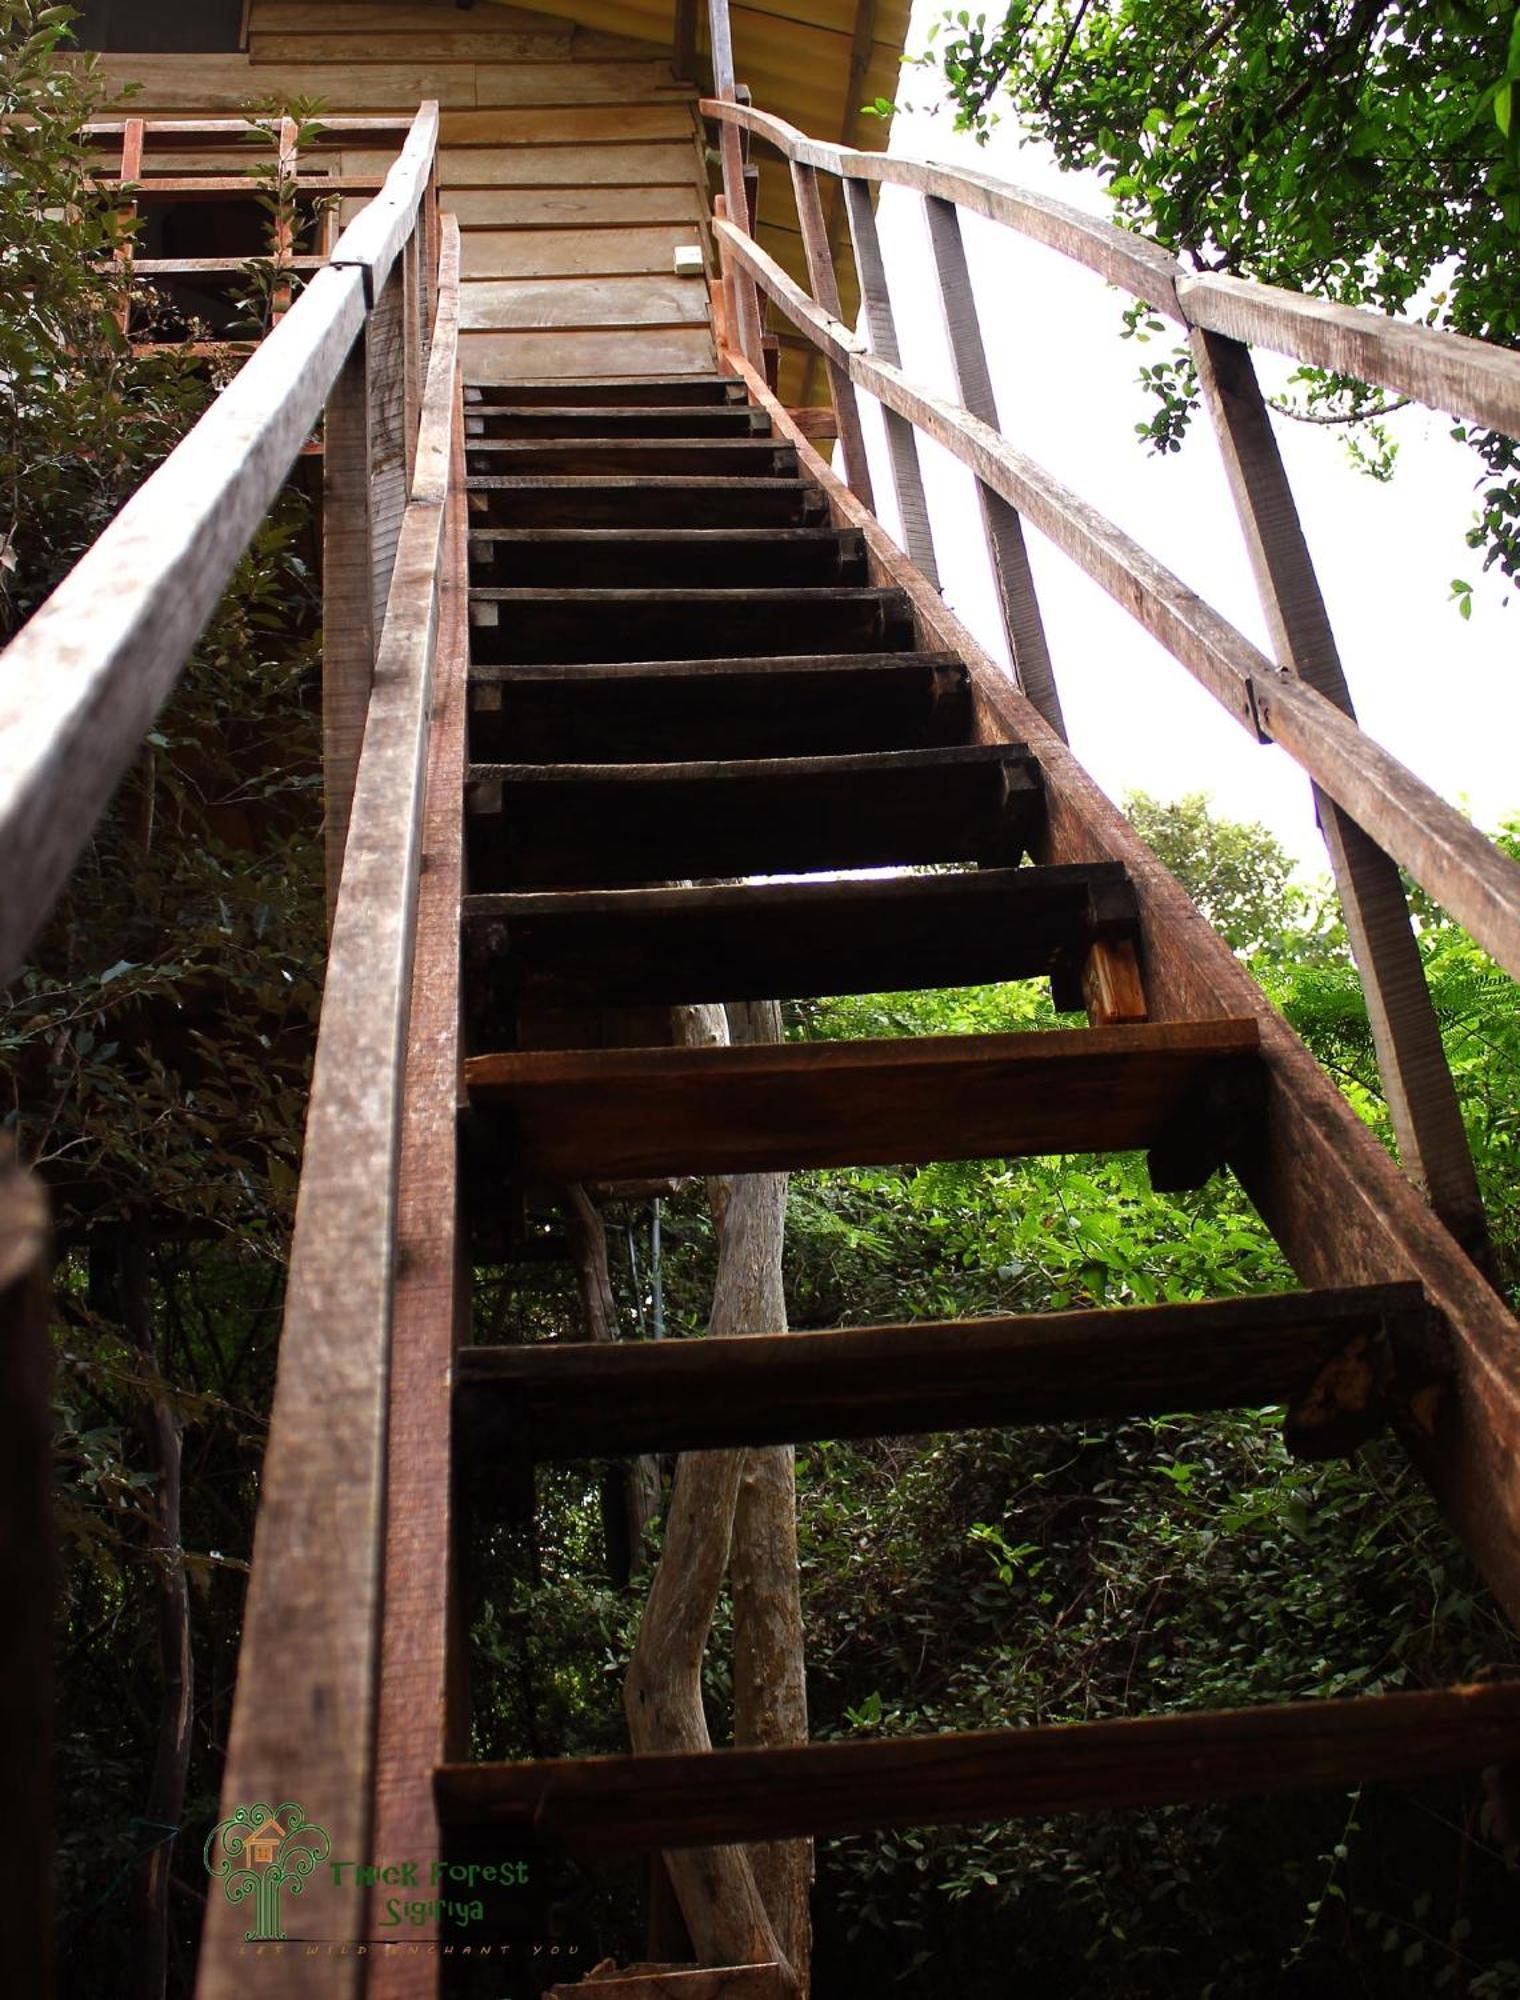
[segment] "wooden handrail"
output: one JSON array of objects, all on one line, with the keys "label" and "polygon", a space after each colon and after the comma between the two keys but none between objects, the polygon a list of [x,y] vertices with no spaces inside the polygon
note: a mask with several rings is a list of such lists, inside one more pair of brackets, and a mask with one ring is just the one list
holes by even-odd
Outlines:
[{"label": "wooden handrail", "polygon": [[[1240,280],[1194,277],[1158,246],[1058,202],[980,175],[821,142],[726,96],[701,103],[729,140],[742,129],[788,159],[813,297],[728,216],[715,221],[727,282],[750,279],[825,357],[850,467],[860,462],[854,387],[866,388],[881,403],[907,550],[933,582],[933,556],[913,440],[921,430],[972,469],[1016,678],[1059,731],[1060,705],[1021,533],[1026,516],[1158,638],[1259,741],[1277,740],[1310,776],[1364,992],[1394,1132],[1404,1164],[1458,1240],[1482,1261],[1488,1245],[1476,1175],[1395,863],[1401,865],[1513,975],[1520,979],[1520,867],[1360,730],[1246,338],[1388,386],[1501,430],[1520,431],[1520,353]],[[1205,403],[1220,442],[1277,655],[1275,663],[1147,551],[1001,435],[958,230],[961,206],[1056,249],[1186,325]],[[922,197],[955,377],[955,401],[910,380],[901,368],[870,201],[870,182],[908,187]],[[842,179],[865,306],[860,332],[841,323],[834,274],[808,236],[818,172]]]},{"label": "wooden handrail", "polygon": [[0,906],[0,982],[13,976],[114,789],[133,757],[240,558],[308,436],[419,212],[437,148],[438,109],[424,103],[380,192],[340,238],[333,257],[189,433],[140,488],[0,657],[0,849],[6,860],[6,895]]},{"label": "wooden handrail", "polygon": [[[384,1434],[396,1248],[397,1183],[433,666],[438,636],[458,368],[459,232],[453,216],[441,217],[437,309],[410,487],[393,564],[353,795],[330,946],[305,1136],[279,1361],[223,1790],[224,1804],[289,1796],[293,1784],[332,1839],[334,1855],[366,1854],[373,1807],[373,1739],[379,1663]],[[245,1920],[229,1902],[210,1900],[199,2000],[227,2000],[248,1990],[235,1946]],[[323,1993],[349,1992],[360,1972],[322,1964]],[[364,1935],[359,1901],[336,1934]]]}]

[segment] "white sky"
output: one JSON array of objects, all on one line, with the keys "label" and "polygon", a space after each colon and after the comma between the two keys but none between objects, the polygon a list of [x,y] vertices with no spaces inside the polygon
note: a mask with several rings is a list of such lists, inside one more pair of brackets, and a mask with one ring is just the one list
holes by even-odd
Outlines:
[{"label": "white sky", "polygon": [[[1450,418],[1412,408],[1388,420],[1401,448],[1393,482],[1382,486],[1350,468],[1338,431],[1274,420],[1363,727],[1487,828],[1519,803],[1520,605],[1462,541],[1472,516],[1477,459],[1449,436]],[[1181,454],[1152,456],[1133,432],[1155,407],[1135,382],[1140,366],[1169,354],[1182,332],[1171,327],[1144,347],[1120,337],[1124,296],[1062,256],[966,214],[961,219],[1003,428],[1011,440],[1117,522],[1269,652],[1240,532],[1206,414],[1200,410]],[[1031,531],[1031,557],[1074,750],[1111,796],[1139,787],[1165,799],[1202,788],[1228,816],[1266,822],[1313,873],[1326,867],[1304,777],[1280,750],[1255,745],[1179,664],[1063,555]],[[969,474],[937,446],[919,439],[945,596],[992,653],[1007,657]],[[884,189],[879,217],[906,372],[947,391],[952,384],[918,200],[908,189]],[[951,116],[914,108],[895,119],[891,151],[980,169],[1104,215],[1112,213],[1095,176],[1062,174],[1045,149],[1022,145],[1007,121],[984,149],[951,129]],[[896,527],[878,412],[868,398],[868,447],[879,510]],[[929,70],[906,69],[899,99],[920,108],[933,99],[936,79]],[[1448,597],[1454,576],[1474,583],[1473,617],[1464,623]],[[939,0],[916,0],[910,51],[941,12]],[[1258,351],[1257,364],[1269,394],[1290,365]]]}]

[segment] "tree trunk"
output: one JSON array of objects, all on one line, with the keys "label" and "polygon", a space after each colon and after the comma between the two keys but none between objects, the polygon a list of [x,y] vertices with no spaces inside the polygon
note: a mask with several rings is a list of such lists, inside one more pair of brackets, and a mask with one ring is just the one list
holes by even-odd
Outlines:
[{"label": "tree trunk", "polygon": [[[174,1410],[155,1385],[139,1418],[156,1491],[150,1558],[154,1569],[161,1681],[159,1719],[153,1772],[142,1817],[146,1848],[142,1884],[143,1945],[140,1980],[143,2000],[163,2000],[168,1981],[169,1897],[174,1841],[183,1813],[191,1745],[193,1685],[189,1589],[181,1535],[181,1428]],[[125,1330],[141,1357],[145,1374],[157,1381],[160,1369],[149,1282],[146,1223],[141,1217],[128,1224],[121,1246],[119,1305]]]},{"label": "tree trunk", "polygon": [[[645,1529],[659,1517],[662,1493],[658,1460],[650,1455],[639,1455],[628,1464],[622,1476],[603,1490],[603,1519],[609,1571],[618,1587],[625,1587],[640,1566]],[[585,1333],[591,1341],[612,1341],[618,1338],[616,1306],[611,1284],[606,1232],[602,1214],[585,1187],[576,1183],[565,1189],[565,1203]]]}]

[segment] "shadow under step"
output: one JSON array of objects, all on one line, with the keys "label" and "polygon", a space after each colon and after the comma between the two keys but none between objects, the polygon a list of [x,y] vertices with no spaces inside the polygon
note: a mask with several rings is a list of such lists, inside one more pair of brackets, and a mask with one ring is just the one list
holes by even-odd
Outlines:
[{"label": "shadow under step", "polygon": [[467,384],[464,391],[466,411],[553,406],[705,405],[749,402],[743,383],[731,375],[684,375],[673,377],[651,376],[609,377],[593,380],[581,378],[543,378],[486,385]]},{"label": "shadow under step", "polygon": [[476,529],[468,539],[472,583],[583,587],[778,586],[849,586],[869,582],[864,541],[860,533],[820,527],[785,529]]},{"label": "shadow under step", "polygon": [[557,1342],[464,1348],[455,1365],[455,1448],[466,1482],[527,1461],[575,1460],[1052,1423],[1083,1423],[1283,1404],[1288,1407],[1287,1442],[1297,1456],[1319,1459],[1353,1451],[1448,1373],[1420,1284],[1396,1284],[1131,1308],[738,1336],[609,1343]]},{"label": "shadow under step", "polygon": [[908,650],[913,642],[912,616],[906,594],[893,587],[798,589],[553,589],[495,586],[470,590],[471,658],[483,664],[635,663],[641,660],[825,652]]},{"label": "shadow under step", "polygon": [[969,672],[952,653],[861,653],[512,667],[474,666],[470,675],[470,754],[479,761],[639,762],[792,758],[966,745],[971,734],[972,709]]},{"label": "shadow under step", "polygon": [[678,476],[772,478],[794,476],[797,464],[795,446],[766,438],[712,439],[575,438],[529,440],[466,438],[466,465],[469,473],[520,476],[538,474],[567,475]]},{"label": "shadow under step", "polygon": [[473,405],[466,410],[466,434],[471,439],[675,438],[771,436],[770,420],[763,411],[741,401],[706,404],[574,405],[505,408]]},{"label": "shadow under step", "polygon": [[470,896],[463,903],[467,1004],[477,1045],[502,1047],[516,1004],[571,1011],[593,995],[600,1006],[666,1005],[964,986],[1054,976],[1058,1005],[1081,1006],[1080,971],[1093,943],[1135,942],[1139,933],[1137,901],[1122,865],[1105,863],[783,883],[751,882],[719,886]]},{"label": "shadow under step", "polygon": [[547,527],[608,526],[646,527],[797,526],[824,522],[827,511],[822,492],[803,478],[641,477],[566,475],[537,477],[494,475],[472,476],[466,481],[471,525]]},{"label": "shadow under step", "polygon": [[1020,1728],[757,1749],[444,1766],[435,1773],[435,1799],[445,1826],[506,1829],[557,1852],[582,1855],[774,1840],[1123,1808],[1221,1801],[1314,1788],[1346,1789],[1363,1781],[1402,1781],[1506,1763],[1520,1756],[1520,1680],[1424,1691]]},{"label": "shadow under step", "polygon": [[1039,767],[1024,745],[995,744],[824,757],[651,764],[472,764],[466,795],[466,841],[471,889],[610,887],[721,878],[965,861],[1015,866],[1030,844],[1044,809]]},{"label": "shadow under step", "polygon": [[525,1185],[1148,1149],[1156,1186],[1174,1190],[1201,1185],[1254,1125],[1265,1099],[1257,1023],[1251,1018],[1007,1034],[689,1048],[523,1051],[479,1055],[464,1064],[469,1099],[508,1176]]}]

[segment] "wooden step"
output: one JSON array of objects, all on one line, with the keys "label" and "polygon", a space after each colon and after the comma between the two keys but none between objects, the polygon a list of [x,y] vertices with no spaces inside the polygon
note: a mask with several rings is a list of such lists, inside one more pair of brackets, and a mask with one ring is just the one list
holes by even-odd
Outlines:
[{"label": "wooden step", "polygon": [[464,901],[468,1005],[477,1046],[507,1046],[516,1004],[571,1010],[593,995],[600,1006],[668,1005],[961,986],[1057,975],[1063,1001],[1071,999],[1091,944],[1137,939],[1136,896],[1116,863],[831,880],[549,894],[476,895]]},{"label": "wooden step", "polygon": [[[505,1171],[531,1184],[1091,1152],[1158,1148],[1169,1164],[1168,1187],[1202,1184],[1262,1101],[1257,1022],[1248,1019],[1010,1034],[724,1047],[511,1052],[475,1056],[464,1065],[471,1104],[494,1119]],[[1185,1145],[1186,1169],[1174,1164]]]},{"label": "wooden step", "polygon": [[854,585],[868,582],[864,541],[860,533],[817,527],[758,529],[528,529],[480,528],[469,536],[471,580],[478,584],[528,584],[541,586],[622,587]]},{"label": "wooden step", "polygon": [[512,476],[620,475],[632,478],[686,476],[702,477],[775,478],[795,476],[797,460],[794,446],[764,438],[569,438],[512,439],[466,438],[467,468],[470,474]]},{"label": "wooden step", "polygon": [[1430,1691],[986,1731],[756,1749],[444,1766],[435,1775],[435,1798],[445,1826],[506,1829],[560,1852],[584,1855],[867,1832],[878,1828],[970,1823],[1016,1817],[1228,1800],[1314,1788],[1345,1790],[1366,1781],[1401,1782],[1448,1772],[1473,1772],[1520,1757],[1520,1682],[1496,1682]]},{"label": "wooden step", "polygon": [[468,384],[465,389],[466,410],[557,406],[702,405],[732,403],[747,404],[745,386],[733,376],[685,375],[676,377],[644,376],[591,379],[538,379],[482,385]]},{"label": "wooden step", "polygon": [[470,885],[475,892],[528,888],[617,886],[787,873],[962,861],[1017,865],[1035,830],[1043,804],[1037,765],[1024,745],[996,744],[832,757],[622,765],[472,765],[468,774],[466,834]]},{"label": "wooden step", "polygon": [[1358,1446],[1446,1372],[1420,1285],[1398,1284],[1126,1309],[642,1342],[559,1342],[464,1348],[456,1361],[456,1447],[463,1469],[500,1467],[511,1458],[578,1459],[1051,1423],[1080,1423],[1280,1404],[1289,1407],[1288,1443],[1304,1457],[1338,1456]]},{"label": "wooden step", "polygon": [[969,674],[954,654],[856,654],[516,667],[474,666],[470,676],[471,754],[481,762],[563,760],[604,763],[808,757],[966,744],[972,731]]},{"label": "wooden step", "polygon": [[565,476],[517,477],[479,475],[467,479],[471,525],[550,527],[611,526],[647,527],[796,526],[823,522],[828,511],[821,491],[802,478],[646,477]]},{"label": "wooden step", "polygon": [[543,406],[535,408],[473,408],[466,414],[466,436],[473,439],[676,438],[770,436],[770,422],[763,411],[740,401],[708,404]]},{"label": "wooden step", "polygon": [[858,587],[761,589],[554,589],[490,586],[470,590],[471,658],[484,664],[631,663],[641,660],[831,652],[908,650],[914,634],[907,596],[895,588]]}]

